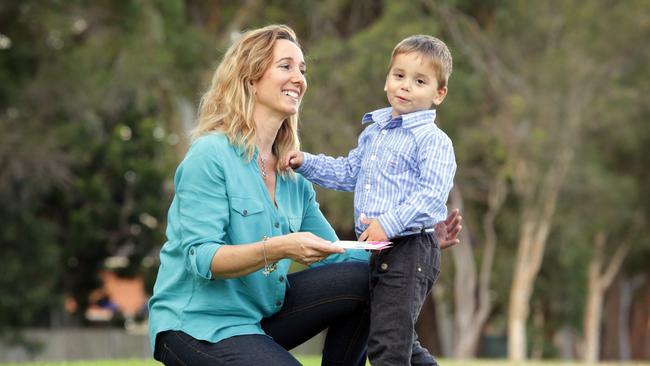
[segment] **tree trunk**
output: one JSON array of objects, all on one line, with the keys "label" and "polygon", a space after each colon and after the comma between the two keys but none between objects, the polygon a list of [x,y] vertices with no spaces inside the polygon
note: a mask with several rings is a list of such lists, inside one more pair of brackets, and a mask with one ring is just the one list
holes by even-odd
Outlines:
[{"label": "tree trunk", "polygon": [[[477,277],[476,260],[473,252],[470,231],[466,223],[459,240],[464,244],[456,246],[452,250],[455,266],[455,339],[454,354],[457,359],[475,358],[482,330],[488,318],[492,307],[490,295],[490,281],[496,244],[496,235],[494,227],[494,220],[506,197],[506,191],[505,184],[501,177],[496,177],[490,185],[487,198],[488,204],[488,210],[483,218],[483,229],[485,237],[485,243],[481,265],[480,277]],[[454,188],[451,193],[451,206],[463,209],[463,199],[459,188]]]},{"label": "tree trunk", "polygon": [[599,340],[600,322],[602,311],[603,292],[598,288],[599,286],[597,279],[593,277],[593,272],[591,268],[594,263],[590,265],[588,280],[588,292],[586,304],[586,308],[584,318],[584,335],[585,339],[583,360],[590,363],[597,362],[599,355]]},{"label": "tree trunk", "polygon": [[[508,358],[512,361],[523,361],[526,357],[526,322],[529,312],[529,295],[532,284],[522,276],[514,276],[510,293],[510,301],[508,313]],[[522,265],[521,261],[518,257],[514,265],[518,267]]]},{"label": "tree trunk", "polygon": [[[476,288],[477,274],[473,249],[467,223],[464,223],[464,228],[460,234],[460,240],[462,244],[456,246],[451,249],[455,269],[454,284],[454,313],[455,317],[454,332],[454,356],[461,358],[473,357],[478,336],[473,314],[476,307]],[[456,207],[463,211],[463,199],[457,187],[452,190],[450,197],[450,203],[452,207]]]},{"label": "tree trunk", "polygon": [[[602,316],[603,300],[605,292],[612,282],[614,278],[619,271],[629,247],[624,243],[618,246],[604,273],[600,273],[603,271],[606,238],[604,232],[599,232],[594,239],[594,253],[588,268],[588,289],[585,314],[584,317],[584,329],[585,345],[583,358],[585,362],[594,363],[598,361],[600,354],[600,324]],[[627,336],[627,334],[619,334],[619,338]]]}]

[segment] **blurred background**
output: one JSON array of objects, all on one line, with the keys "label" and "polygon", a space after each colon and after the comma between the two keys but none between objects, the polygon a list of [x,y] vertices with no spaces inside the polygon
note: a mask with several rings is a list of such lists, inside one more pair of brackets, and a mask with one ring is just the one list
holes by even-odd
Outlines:
[{"label": "blurred background", "polygon": [[[246,0],[242,1],[174,0],[110,1],[2,0],[0,12],[0,360],[148,357],[146,304],[157,272],[159,248],[165,240],[166,212],[173,194],[172,174],[190,143],[186,133],[194,124],[199,99],[226,48],[243,30],[281,22],[294,27],[305,50],[309,88],[302,107],[300,132],[304,151],[342,155],[355,146],[363,113],[387,105],[383,86],[392,47],[405,36],[424,33],[439,37],[449,45],[455,61],[447,98],[438,109],[438,125],[452,138],[459,166],[449,206],[461,208],[464,220],[460,246],[444,251],[442,273],[420,317],[419,334],[434,354],[452,358],[496,357],[514,360],[552,358],[595,360],[650,360],[650,113],[650,1],[641,0],[615,1],[425,0],[400,1],[360,0]],[[353,238],[352,194],[318,189],[318,198],[325,214],[342,238]]]}]

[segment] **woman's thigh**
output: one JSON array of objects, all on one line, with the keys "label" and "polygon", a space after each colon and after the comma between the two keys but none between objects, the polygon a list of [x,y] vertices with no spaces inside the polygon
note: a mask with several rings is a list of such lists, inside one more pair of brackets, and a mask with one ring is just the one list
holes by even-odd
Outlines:
[{"label": "woman's thigh", "polygon": [[351,262],[326,265],[290,274],[287,278],[288,283],[285,301],[281,310],[273,316],[262,320],[262,326],[265,332],[286,349],[291,349],[301,344],[345,317],[353,316],[359,318],[359,313],[368,309],[369,290],[368,277],[368,264],[364,262]]},{"label": "woman's thigh", "polygon": [[155,358],[167,366],[187,365],[198,366],[208,365],[215,366],[240,366],[263,365],[296,366],[301,365],[293,356],[269,337],[264,335],[246,335],[236,336],[214,343],[198,340],[180,331],[169,331],[158,334],[156,344]]}]

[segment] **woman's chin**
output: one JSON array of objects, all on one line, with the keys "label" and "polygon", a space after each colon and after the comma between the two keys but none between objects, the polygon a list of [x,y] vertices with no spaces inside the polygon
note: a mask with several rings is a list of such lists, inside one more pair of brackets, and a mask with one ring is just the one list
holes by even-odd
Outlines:
[{"label": "woman's chin", "polygon": [[284,111],[286,115],[287,118],[292,116],[298,113],[299,108],[297,107],[299,106],[294,106],[290,108],[288,108]]}]

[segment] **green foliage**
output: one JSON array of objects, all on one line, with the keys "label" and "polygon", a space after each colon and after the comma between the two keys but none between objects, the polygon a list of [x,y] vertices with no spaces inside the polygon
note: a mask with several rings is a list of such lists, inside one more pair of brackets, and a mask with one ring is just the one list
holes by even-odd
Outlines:
[{"label": "green foliage", "polygon": [[[6,133],[0,134],[0,160],[5,168],[0,175],[0,202],[3,206],[0,255],[0,264],[3,268],[0,328],[46,323],[48,318],[38,318],[47,308],[61,304],[65,294],[74,296],[83,311],[88,292],[97,286],[97,274],[107,256],[126,255],[131,261],[124,274],[134,275],[142,271],[141,262],[164,241],[164,219],[171,192],[168,185],[177,157],[172,145],[177,144],[180,136],[175,126],[175,100],[196,91],[199,73],[209,60],[203,50],[208,38],[185,22],[183,2],[131,3],[36,2],[27,1],[0,6],[1,32],[11,40],[11,47],[0,51],[0,80],[6,81],[0,87],[0,120]],[[20,291],[26,284],[31,291]]]},{"label": "green foliage", "polygon": [[[532,164],[526,188],[534,190],[552,164],[556,143],[565,137],[572,98],[597,85],[596,92],[584,112],[579,138],[575,139],[574,161],[564,181],[540,276],[532,298],[533,307],[545,315],[546,326],[530,330],[548,341],[552,328],[581,326],[587,266],[596,232],[606,231],[609,250],[625,240],[632,246],[623,275],[645,272],[650,258],[650,234],[645,224],[650,216],[650,129],[649,124],[650,48],[641,46],[647,42],[650,6],[648,1],[604,2],[456,1],[284,0],[240,3],[181,1],[118,2],[46,1],[26,0],[0,4],[0,35],[10,39],[10,46],[0,49],[0,236],[0,328],[47,324],[49,309],[60,309],[64,295],[72,294],[83,308],[88,292],[97,285],[96,275],[109,255],[126,255],[131,259],[125,275],[143,274],[151,287],[156,268],[150,264],[164,238],[166,212],[172,192],[171,177],[187,143],[184,135],[188,122],[179,104],[194,106],[234,32],[272,23],[286,23],[295,28],[306,52],[309,88],[302,107],[300,133],[305,151],[340,156],[356,146],[364,113],[387,105],[383,86],[392,48],[402,37],[423,32],[445,39],[455,59],[447,100],[438,109],[438,124],[452,137],[459,167],[456,182],[465,196],[465,225],[482,257],[482,217],[487,208],[486,195],[493,179],[505,181],[510,193],[495,221],[498,243],[492,281],[494,309],[489,325],[503,334],[522,209],[528,203],[514,193],[521,160]],[[352,194],[317,189],[321,208],[341,237],[353,238]],[[493,76],[501,70],[493,64],[481,72],[464,49],[478,37],[490,38],[496,45],[484,54],[499,54],[505,71],[526,88],[495,83]],[[468,16],[477,31],[459,42],[453,38],[437,10],[442,3]],[[451,289],[453,276],[446,252],[441,284]]]}]

